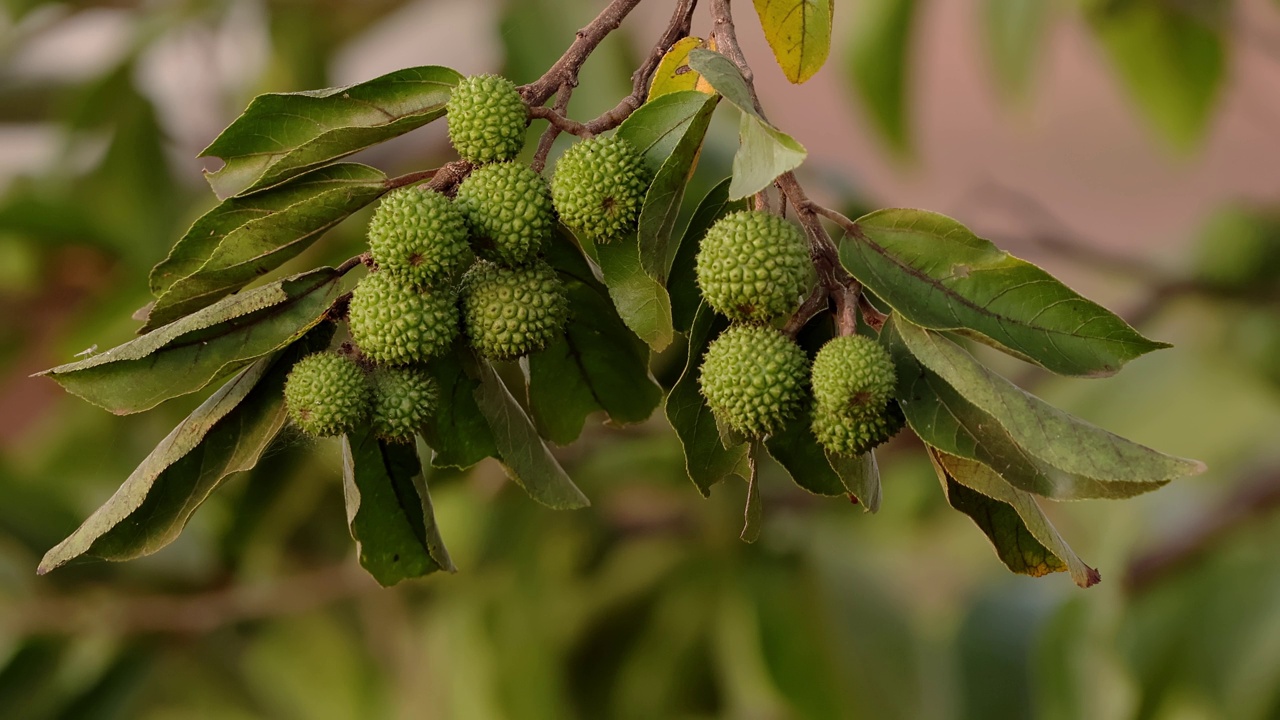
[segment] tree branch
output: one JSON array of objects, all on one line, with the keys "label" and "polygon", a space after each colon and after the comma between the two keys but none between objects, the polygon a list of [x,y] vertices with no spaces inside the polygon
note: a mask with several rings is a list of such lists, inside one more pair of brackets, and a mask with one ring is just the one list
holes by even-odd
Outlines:
[{"label": "tree branch", "polygon": [[542,106],[564,84],[576,85],[578,72],[589,56],[606,36],[618,28],[625,17],[639,4],[640,0],[613,0],[591,22],[576,33],[576,39],[559,59],[537,80],[519,89],[529,107]]}]

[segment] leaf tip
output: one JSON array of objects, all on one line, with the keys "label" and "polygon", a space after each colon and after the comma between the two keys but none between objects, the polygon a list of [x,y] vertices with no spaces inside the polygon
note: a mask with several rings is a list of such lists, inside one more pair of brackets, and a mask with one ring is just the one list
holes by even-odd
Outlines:
[{"label": "leaf tip", "polygon": [[1083,577],[1076,578],[1076,583],[1079,587],[1087,589],[1101,582],[1101,573],[1096,569],[1086,565]]}]

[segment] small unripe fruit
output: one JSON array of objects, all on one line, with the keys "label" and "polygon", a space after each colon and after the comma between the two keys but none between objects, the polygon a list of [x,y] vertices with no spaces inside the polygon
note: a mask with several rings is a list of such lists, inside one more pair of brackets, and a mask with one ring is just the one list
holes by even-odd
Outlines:
[{"label": "small unripe fruit", "polygon": [[849,335],[832,339],[823,346],[814,359],[811,375],[814,398],[819,408],[842,414],[858,413],[883,408],[890,398],[896,383],[896,371],[890,354],[874,339],[859,335]]},{"label": "small unripe fruit", "polygon": [[411,442],[416,431],[435,413],[439,393],[437,384],[425,368],[418,366],[404,367],[378,367],[372,372],[373,398],[372,416],[375,433],[382,439],[393,442]]},{"label": "small unripe fruit", "polygon": [[424,187],[404,187],[383,197],[370,222],[368,237],[372,257],[380,269],[408,285],[426,287],[449,280],[465,269],[473,257],[467,241],[467,227],[464,215],[446,196]]},{"label": "small unripe fruit", "polygon": [[522,149],[529,113],[514,83],[505,78],[493,75],[478,75],[463,79],[453,91],[446,107],[449,137],[452,145],[462,158],[474,163],[483,163],[512,159]]},{"label": "small unripe fruit", "polygon": [[642,155],[627,140],[614,135],[583,140],[570,147],[558,161],[551,183],[551,190],[555,208],[563,222],[577,234],[596,243],[606,243],[635,229],[647,188],[648,174]]},{"label": "small unripe fruit", "polygon": [[510,265],[524,265],[533,261],[554,230],[555,220],[549,187],[545,179],[529,167],[518,163],[498,163],[476,169],[458,188],[456,202],[466,216],[477,252],[484,258]]},{"label": "small unripe fruit", "polygon": [[295,364],[287,377],[284,389],[285,406],[292,421],[307,434],[318,437],[338,435],[354,430],[366,419],[370,406],[371,393],[364,371],[351,358],[327,352],[321,352],[307,356]]},{"label": "small unripe fruit", "polygon": [[732,326],[710,344],[701,367],[700,386],[709,406],[720,421],[734,430],[750,437],[760,437],[779,431],[787,420],[797,415],[805,402],[805,382],[807,375],[807,359],[803,350],[785,335],[771,328],[756,326]]},{"label": "small unripe fruit", "polygon": [[447,350],[457,335],[459,326],[455,292],[449,285],[426,290],[419,290],[398,282],[387,273],[375,272],[363,277],[353,292],[348,311],[348,325],[353,339],[365,355],[382,364],[403,365],[422,362]]},{"label": "small unripe fruit", "polygon": [[796,227],[779,216],[762,211],[741,211],[726,216],[715,223],[703,238],[696,260],[696,274],[703,296],[714,310],[732,319],[751,322],[766,322],[795,313],[811,283],[813,272],[804,237]]},{"label": "small unripe fruit", "polygon": [[461,293],[464,325],[471,345],[485,357],[501,360],[513,359],[542,349],[561,332],[568,317],[568,304],[563,283],[549,265],[540,261],[528,267],[511,269],[481,260],[464,276]]},{"label": "small unripe fruit", "polygon": [[819,407],[815,410],[811,428],[817,441],[827,450],[835,454],[853,457],[859,456],[889,440],[903,428],[905,421],[900,408],[894,400],[878,408],[854,413],[839,413]]}]

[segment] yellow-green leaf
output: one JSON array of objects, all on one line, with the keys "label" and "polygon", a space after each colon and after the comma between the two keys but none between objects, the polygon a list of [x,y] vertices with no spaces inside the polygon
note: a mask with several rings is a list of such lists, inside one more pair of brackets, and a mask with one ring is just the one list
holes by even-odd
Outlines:
[{"label": "yellow-green leaf", "polygon": [[754,0],[754,4],[767,40],[779,65],[790,82],[797,84],[805,82],[820,70],[829,55],[834,8],[831,0]]}]

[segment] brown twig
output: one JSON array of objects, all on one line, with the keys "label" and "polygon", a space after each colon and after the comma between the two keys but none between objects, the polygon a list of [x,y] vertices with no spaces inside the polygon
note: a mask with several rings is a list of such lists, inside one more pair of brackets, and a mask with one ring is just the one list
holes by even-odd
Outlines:
[{"label": "brown twig", "polygon": [[1272,469],[1240,484],[1236,491],[1219,506],[1190,527],[1182,529],[1150,551],[1137,557],[1129,564],[1124,583],[1126,590],[1131,594],[1139,594],[1152,588],[1168,577],[1193,564],[1243,526],[1260,519],[1280,508],[1280,474]]},{"label": "brown twig", "polygon": [[22,605],[8,608],[1,623],[27,635],[39,633],[78,634],[104,628],[123,634],[160,633],[199,635],[223,627],[251,620],[292,615],[375,590],[379,587],[354,563],[344,563],[260,584],[235,586],[189,595],[152,595],[130,596],[90,593],[73,596],[44,596],[35,598]]},{"label": "brown twig", "polygon": [[591,137],[595,134],[587,126],[564,115],[562,111],[544,106],[531,106],[528,111],[531,117],[546,120],[560,132],[567,132],[576,136],[587,138]]},{"label": "brown twig", "polygon": [[604,38],[619,27],[624,18],[639,4],[640,0],[613,0],[589,24],[578,31],[575,40],[560,58],[537,80],[519,89],[529,107],[541,106],[560,88],[567,83],[576,85],[576,79],[582,65]]},{"label": "brown twig", "polygon": [[[562,131],[552,122],[540,137],[539,142],[531,166],[535,171],[541,173],[545,167],[550,152],[556,139]],[[558,89],[553,110],[562,116],[566,115],[569,102],[576,83],[576,77],[573,82],[564,84]]]}]

